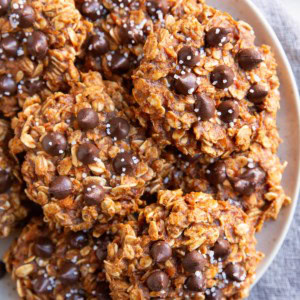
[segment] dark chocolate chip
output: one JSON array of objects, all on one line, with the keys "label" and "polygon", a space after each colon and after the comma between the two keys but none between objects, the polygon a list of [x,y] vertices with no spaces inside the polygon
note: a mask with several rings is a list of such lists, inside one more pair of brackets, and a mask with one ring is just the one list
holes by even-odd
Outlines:
[{"label": "dark chocolate chip", "polygon": [[98,55],[102,55],[108,52],[109,50],[109,44],[107,40],[104,35],[104,34],[100,35],[96,35],[92,36],[89,42],[89,46],[88,48],[93,54]]},{"label": "dark chocolate chip", "polygon": [[212,249],[213,253],[214,251],[214,256],[216,259],[220,259],[223,260],[227,258],[229,256],[230,252],[230,243],[226,240],[222,238],[219,238]]},{"label": "dark chocolate chip", "polygon": [[135,25],[131,25],[133,24],[127,22],[127,23],[120,24],[122,25],[118,28],[118,34],[120,42],[122,45],[131,44],[135,44],[139,42],[144,40],[144,35],[143,31],[138,29]]},{"label": "dark chocolate chip", "polygon": [[232,122],[238,118],[239,114],[239,107],[237,103],[235,101],[231,100],[225,100],[227,101],[223,101],[218,107],[218,110],[220,114],[220,118],[223,122],[228,123]]},{"label": "dark chocolate chip", "polygon": [[88,242],[89,242],[87,234],[84,232],[70,232],[68,236],[68,239],[70,246],[76,249],[80,249],[86,246],[87,246]]},{"label": "dark chocolate chip", "polygon": [[41,80],[27,80],[24,85],[25,87],[25,92],[26,92],[31,96],[32,96],[40,92],[45,86],[45,82]]},{"label": "dark chocolate chip", "polygon": [[200,51],[192,47],[188,46],[184,46],[179,50],[178,55],[178,61],[180,65],[182,65],[190,67],[195,67],[200,61]]},{"label": "dark chocolate chip", "polygon": [[115,171],[118,175],[125,174],[127,175],[131,173],[134,169],[134,164],[132,155],[131,155],[128,153],[120,153],[114,158],[113,165]]},{"label": "dark chocolate chip", "polygon": [[2,261],[0,261],[0,279],[2,279],[6,274],[6,267],[4,262]]},{"label": "dark chocolate chip", "polygon": [[236,263],[237,264],[229,263],[226,267],[224,271],[228,279],[232,280],[233,281],[241,282],[245,280],[246,276],[246,272],[244,268],[240,264]]},{"label": "dark chocolate chip", "polygon": [[50,155],[55,156],[63,154],[67,148],[67,141],[64,135],[58,132],[50,132],[52,133],[48,133],[43,139],[42,142],[42,146],[46,153],[47,153]]},{"label": "dark chocolate chip", "polygon": [[211,290],[209,295],[206,294],[205,296],[205,300],[222,300],[222,291],[220,289],[216,289],[212,292]]},{"label": "dark chocolate chip", "polygon": [[222,184],[225,180],[227,176],[226,173],[226,167],[225,163],[221,161],[217,161],[217,162],[210,164],[207,168],[206,172],[205,172],[207,180],[213,185],[215,185]]},{"label": "dark chocolate chip", "polygon": [[0,94],[2,94],[2,93],[6,96],[14,96],[17,92],[17,85],[14,79],[10,76],[6,75],[2,75],[0,78]]},{"label": "dark chocolate chip", "polygon": [[169,283],[169,279],[168,275],[164,272],[159,270],[155,270],[147,279],[147,284],[148,288],[152,291],[156,291],[158,292],[163,290],[167,288]]},{"label": "dark chocolate chip", "polygon": [[203,292],[205,289],[205,281],[203,276],[201,272],[198,272],[200,273],[196,275],[196,274],[189,276],[185,283],[186,288],[190,291],[197,292]]},{"label": "dark chocolate chip", "polygon": [[48,50],[48,44],[47,37],[43,32],[39,31],[34,31],[28,38],[27,47],[29,54],[39,59],[43,59],[47,54]]},{"label": "dark chocolate chip", "polygon": [[79,111],[77,117],[78,124],[81,129],[86,130],[93,129],[99,125],[99,118],[97,112],[91,108],[84,108]]},{"label": "dark chocolate chip", "polygon": [[60,279],[63,284],[72,284],[77,283],[80,277],[80,272],[76,264],[67,261],[63,263],[61,267],[60,266],[59,277]]},{"label": "dark chocolate chip", "polygon": [[195,74],[193,73],[186,73],[182,75],[175,75],[174,77],[175,79],[173,84],[175,89],[178,94],[187,95],[192,95],[196,90],[198,86],[197,82],[197,78]]},{"label": "dark chocolate chip", "polygon": [[2,48],[5,54],[10,57],[17,57],[17,52],[19,47],[19,43],[17,39],[15,37],[11,36],[7,36],[1,40],[1,43],[0,48]]},{"label": "dark chocolate chip", "polygon": [[150,251],[151,256],[154,260],[155,262],[159,263],[163,263],[167,261],[172,255],[172,250],[170,246],[167,242],[163,241],[158,241],[153,244]]},{"label": "dark chocolate chip", "polygon": [[203,270],[206,263],[206,261],[204,257],[201,253],[196,250],[194,250],[186,255],[183,259],[182,262],[183,267],[186,272],[193,273],[197,271],[201,271]]},{"label": "dark chocolate chip", "polygon": [[78,147],[77,153],[77,157],[79,161],[86,165],[89,164],[95,163],[99,152],[99,150],[94,144],[90,143],[84,143]]},{"label": "dark chocolate chip", "polygon": [[22,9],[17,10],[17,14],[19,15],[19,26],[22,28],[26,28],[30,27],[34,24],[35,20],[35,13],[34,9],[30,6],[29,5],[25,5]]},{"label": "dark chocolate chip", "polygon": [[152,16],[156,17],[160,15],[161,13],[164,15],[168,13],[169,9],[169,5],[168,0],[148,0],[146,3],[146,8],[149,15]]},{"label": "dark chocolate chip", "polygon": [[106,15],[106,11],[103,5],[102,5],[96,0],[91,0],[93,1],[87,0],[85,1],[84,1],[81,7],[81,12],[84,16],[89,18],[94,21]]},{"label": "dark chocolate chip", "polygon": [[33,251],[34,249],[34,254],[39,257],[46,259],[51,257],[54,252],[55,246],[51,240],[49,238],[45,237],[41,237],[37,239],[34,245]]},{"label": "dark chocolate chip", "polygon": [[109,285],[108,282],[104,281],[100,281],[102,282],[97,282],[97,285],[95,295],[97,300],[111,300],[110,293]]},{"label": "dark chocolate chip", "polygon": [[107,128],[109,135],[120,140],[126,138],[128,135],[130,130],[130,126],[128,121],[126,119],[118,117],[115,117],[109,121]]},{"label": "dark chocolate chip", "polygon": [[234,80],[234,74],[233,70],[229,67],[225,65],[221,65],[217,67],[212,71],[210,78],[211,83],[217,88],[220,89],[224,89],[229,87],[233,84]]},{"label": "dark chocolate chip", "polygon": [[110,68],[113,73],[121,75],[128,72],[130,68],[130,62],[129,57],[128,57],[123,54],[119,52],[114,52],[116,53],[111,54]]},{"label": "dark chocolate chip", "polygon": [[0,17],[6,15],[9,9],[11,2],[11,0],[0,0]]},{"label": "dark chocolate chip", "polygon": [[257,67],[263,60],[261,54],[257,50],[250,48],[246,49],[244,49],[239,51],[237,59],[240,67],[245,70],[248,71],[249,71]]},{"label": "dark chocolate chip", "polygon": [[72,186],[73,188],[72,181],[66,176],[58,176],[51,182],[49,191],[52,196],[58,199],[63,199],[70,195],[72,192]]},{"label": "dark chocolate chip", "polygon": [[215,105],[214,100],[210,98],[204,94],[200,93],[196,93],[194,96],[196,100],[195,103],[194,107],[194,111],[199,118],[203,121],[209,120],[211,118],[215,115]]},{"label": "dark chocolate chip", "polygon": [[37,277],[32,280],[32,285],[34,292],[38,295],[40,294],[51,293],[53,288],[51,284],[49,277],[44,277],[44,275],[38,275]]},{"label": "dark chocolate chip", "polygon": [[11,174],[5,170],[0,170],[0,193],[4,193],[4,192],[8,191],[11,186],[13,182],[11,176]]},{"label": "dark chocolate chip", "polygon": [[229,42],[228,34],[230,33],[230,30],[220,27],[213,27],[215,28],[211,28],[206,34],[206,45],[209,47],[222,47],[227,43]]},{"label": "dark chocolate chip", "polygon": [[268,89],[264,86],[259,84],[254,84],[249,90],[247,95],[247,99],[255,104],[261,104],[264,100],[264,99],[268,94],[269,93]]},{"label": "dark chocolate chip", "polygon": [[83,197],[84,200],[86,204],[90,206],[97,205],[104,199],[105,193],[104,189],[100,186],[96,184],[90,184],[84,188]]}]

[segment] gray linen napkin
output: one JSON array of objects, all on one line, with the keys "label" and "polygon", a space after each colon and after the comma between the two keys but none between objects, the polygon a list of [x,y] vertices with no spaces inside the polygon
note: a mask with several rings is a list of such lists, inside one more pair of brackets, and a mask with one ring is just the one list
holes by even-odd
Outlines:
[{"label": "gray linen napkin", "polygon": [[[267,272],[259,282],[252,290],[249,300],[300,300],[300,199],[294,220],[290,229],[287,237],[278,255]],[[278,37],[281,42],[290,62],[297,80],[298,86],[300,88],[300,0],[251,0],[257,5],[273,28]]]}]

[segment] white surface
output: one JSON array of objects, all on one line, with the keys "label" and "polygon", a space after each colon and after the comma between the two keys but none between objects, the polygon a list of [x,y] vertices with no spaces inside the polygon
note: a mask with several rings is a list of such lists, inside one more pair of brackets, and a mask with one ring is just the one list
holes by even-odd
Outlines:
[{"label": "white surface", "polygon": [[[298,167],[300,162],[299,140],[299,113],[297,89],[289,64],[283,51],[273,31],[252,4],[247,0],[207,0],[208,3],[219,9],[227,11],[237,18],[243,19],[253,26],[257,37],[257,44],[265,43],[271,45],[276,55],[279,75],[281,82],[281,91],[282,99],[278,122],[281,136],[284,141],[280,149],[280,156],[282,160],[286,160],[289,163],[284,175],[283,181],[283,185],[286,191],[293,200],[293,204],[282,211],[279,218],[276,222],[268,222],[265,226],[263,230],[258,236],[258,249],[264,252],[266,256],[259,268],[257,274],[257,281],[262,276],[276,255],[285,237],[293,216],[298,196],[299,184],[299,171]],[[0,281],[0,299],[11,300],[17,299],[16,295],[8,278],[4,280]],[[0,241],[0,254],[1,256],[8,246],[8,241]],[[294,5],[296,9],[300,6],[300,2],[295,0],[287,1]]]}]

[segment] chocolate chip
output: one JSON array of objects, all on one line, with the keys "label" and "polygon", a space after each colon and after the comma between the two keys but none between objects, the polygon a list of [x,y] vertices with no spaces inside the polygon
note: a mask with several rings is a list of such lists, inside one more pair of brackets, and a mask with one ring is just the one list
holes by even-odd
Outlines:
[{"label": "chocolate chip", "polygon": [[159,242],[155,242],[151,248],[150,253],[155,262],[159,263],[163,263],[167,261],[172,255],[172,250],[168,243],[164,241],[157,241]]},{"label": "chocolate chip", "polygon": [[128,121],[126,119],[118,117],[115,117],[109,121],[107,128],[109,135],[120,140],[126,138],[128,135],[130,130],[130,126]]},{"label": "chocolate chip", "polygon": [[59,277],[62,283],[65,284],[73,284],[79,281],[80,273],[78,267],[74,263],[66,261],[62,265],[59,272]]},{"label": "chocolate chip", "polygon": [[231,100],[225,100],[227,101],[223,101],[218,107],[218,110],[220,114],[220,118],[223,122],[228,123],[232,122],[238,118],[239,114],[239,107],[237,103],[235,101]]},{"label": "chocolate chip", "polygon": [[12,184],[13,182],[10,173],[5,170],[0,170],[0,193],[4,193],[4,192],[8,191]]},{"label": "chocolate chip", "polygon": [[43,32],[39,31],[35,31],[28,37],[27,48],[29,54],[39,59],[43,59],[47,54],[48,50],[48,44],[47,37]]},{"label": "chocolate chip", "polygon": [[88,48],[93,54],[98,55],[102,55],[108,52],[109,50],[109,44],[107,40],[104,35],[104,34],[100,35],[96,35],[92,36],[89,42],[89,46]]},{"label": "chocolate chip", "polygon": [[6,15],[9,9],[11,2],[11,0],[0,0],[0,17]]},{"label": "chocolate chip", "polygon": [[190,252],[183,258],[182,263],[184,270],[187,272],[193,273],[197,271],[201,271],[203,270],[206,263],[206,261],[204,257],[201,253],[196,250],[195,250],[191,252]]},{"label": "chocolate chip", "polygon": [[0,261],[0,279],[2,279],[6,274],[6,267],[4,262],[2,261]]},{"label": "chocolate chip", "polygon": [[99,125],[99,118],[97,112],[95,111],[91,108],[84,108],[79,111],[77,117],[78,124],[81,129],[86,130],[93,129]]},{"label": "chocolate chip", "polygon": [[17,85],[14,79],[10,76],[6,75],[2,75],[0,78],[0,91],[1,95],[2,93],[6,96],[14,96],[17,92]]},{"label": "chocolate chip", "polygon": [[217,289],[215,289],[212,293],[212,290],[208,296],[206,293],[205,297],[205,300],[222,300],[222,294],[221,290]]},{"label": "chocolate chip", "polygon": [[116,53],[111,54],[110,68],[113,73],[121,75],[128,72],[130,68],[130,61],[128,57],[127,57],[123,54],[119,52],[114,52]]},{"label": "chocolate chip", "polygon": [[133,0],[112,0],[113,2],[114,3],[123,8],[127,6],[128,6],[128,4]]},{"label": "chocolate chip", "polygon": [[189,276],[185,283],[186,288],[190,291],[197,292],[201,292],[205,290],[205,281],[203,276],[201,272],[197,271],[200,273],[196,275],[196,274]]},{"label": "chocolate chip", "polygon": [[190,67],[195,67],[200,61],[200,54],[199,50],[189,46],[185,46],[181,48],[178,53],[178,61],[180,65],[184,65]]},{"label": "chocolate chip", "polygon": [[146,3],[146,8],[149,15],[155,17],[160,15],[161,14],[165,15],[166,14],[168,13],[169,9],[169,5],[168,0],[148,0]]},{"label": "chocolate chip", "polygon": [[215,28],[211,28],[206,34],[206,45],[209,47],[221,47],[225,45],[225,44],[229,42],[228,34],[230,33],[230,30],[220,27],[213,27]]},{"label": "chocolate chip", "polygon": [[42,146],[46,153],[47,153],[50,155],[55,156],[63,154],[67,148],[67,141],[64,135],[60,133],[56,132],[50,132],[52,133],[48,133],[43,139],[42,142]]},{"label": "chocolate chip", "polygon": [[122,24],[118,29],[118,34],[120,42],[122,45],[131,44],[135,44],[144,40],[144,35],[143,31],[139,29],[134,25],[131,25],[133,24],[127,22],[127,23]]},{"label": "chocolate chip", "polygon": [[193,73],[186,73],[182,75],[175,75],[174,77],[175,79],[173,84],[175,89],[178,94],[187,95],[192,95],[196,90],[198,86],[197,82],[197,78],[195,74]]},{"label": "chocolate chip", "polygon": [[245,280],[246,276],[246,272],[244,268],[239,264],[237,264],[229,263],[226,267],[224,271],[227,277],[228,278],[233,281],[241,282]]},{"label": "chocolate chip", "polygon": [[220,89],[224,89],[229,87],[233,84],[234,80],[234,73],[232,69],[225,65],[221,65],[217,67],[212,71],[210,78],[211,83],[217,88]]},{"label": "chocolate chip", "polygon": [[1,43],[0,48],[2,48],[4,53],[8,56],[11,57],[15,57],[17,56],[17,52],[19,47],[19,43],[17,39],[15,37],[11,36],[7,36],[1,40]]},{"label": "chocolate chip", "polygon": [[203,121],[209,120],[211,118],[215,115],[215,104],[213,100],[204,94],[200,93],[196,93],[194,96],[196,100],[194,107],[194,111],[199,118]]},{"label": "chocolate chip", "polygon": [[38,275],[37,277],[32,280],[32,286],[34,291],[37,295],[42,294],[48,293],[52,292],[53,286],[52,288],[51,282],[49,278],[50,277],[46,277],[43,275]]},{"label": "chocolate chip", "polygon": [[26,92],[31,96],[35,95],[36,94],[42,90],[45,86],[45,82],[41,80],[34,80],[30,79],[32,80],[27,80],[24,85],[25,87],[25,92]]},{"label": "chocolate chip", "polygon": [[87,1],[84,1],[81,7],[81,12],[84,16],[89,18],[93,21],[105,16],[106,15],[106,11],[104,7],[99,2],[95,0],[96,1],[85,0]]},{"label": "chocolate chip", "polygon": [[127,175],[133,172],[134,168],[134,166],[133,157],[128,153],[120,153],[114,158],[113,165],[115,172],[119,175],[123,174],[127,174]]},{"label": "chocolate chip", "polygon": [[45,237],[41,237],[37,239],[34,245],[33,251],[36,256],[46,259],[51,257],[54,252],[55,247],[53,243],[49,238]]},{"label": "chocolate chip", "polygon": [[222,238],[221,238],[217,240],[212,250],[214,253],[214,257],[217,259],[219,259],[223,260],[227,258],[230,253],[230,243],[226,240]]},{"label": "chocolate chip", "polygon": [[265,88],[265,86],[258,84],[254,84],[249,90],[247,95],[247,99],[255,104],[261,104],[264,100],[264,99],[268,94],[269,93],[268,89]]},{"label": "chocolate chip", "polygon": [[239,65],[241,68],[247,71],[249,71],[257,67],[263,60],[261,54],[257,50],[249,48],[250,49],[244,49],[239,51],[237,58]]},{"label": "chocolate chip", "polygon": [[169,283],[169,279],[168,275],[164,272],[159,270],[155,270],[147,279],[147,284],[148,288],[152,291],[156,291],[158,292],[163,290],[167,288]]},{"label": "chocolate chip", "polygon": [[30,6],[29,5],[25,5],[22,9],[17,10],[17,14],[19,15],[19,26],[22,28],[26,28],[30,27],[34,24],[35,20],[35,13],[34,9]]},{"label": "chocolate chip", "polygon": [[70,232],[68,236],[68,239],[70,246],[76,249],[80,249],[86,246],[87,246],[88,242],[89,242],[87,234],[83,232]]},{"label": "chocolate chip", "polygon": [[225,163],[221,161],[217,161],[217,162],[210,164],[207,168],[205,173],[207,179],[211,184],[217,186],[215,185],[221,184],[224,182],[227,176],[226,173],[226,167]]},{"label": "chocolate chip", "polygon": [[49,191],[53,196],[54,197],[58,199],[63,199],[70,195],[72,192],[72,188],[73,186],[71,180],[66,176],[58,176],[51,182]]},{"label": "chocolate chip", "polygon": [[84,200],[86,204],[90,206],[97,205],[104,199],[105,193],[104,189],[100,186],[95,184],[90,184],[84,188],[83,197]]},{"label": "chocolate chip", "polygon": [[95,295],[97,300],[111,300],[110,293],[109,285],[108,282],[104,281],[100,281],[102,282],[97,282],[97,286],[96,288]]},{"label": "chocolate chip", "polygon": [[84,143],[78,147],[77,153],[77,157],[79,161],[86,165],[89,164],[95,163],[99,152],[99,150],[94,144],[88,143]]}]

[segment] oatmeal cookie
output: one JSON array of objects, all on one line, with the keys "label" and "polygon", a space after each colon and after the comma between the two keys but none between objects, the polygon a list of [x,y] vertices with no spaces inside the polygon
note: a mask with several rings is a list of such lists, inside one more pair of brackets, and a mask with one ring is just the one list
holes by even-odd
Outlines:
[{"label": "oatmeal cookie", "polygon": [[106,222],[115,216],[125,216],[132,212],[136,211],[142,202],[139,198],[142,194],[147,183],[160,174],[156,173],[163,169],[164,161],[160,159],[160,150],[151,138],[147,138],[147,133],[131,118],[125,113],[122,105],[125,101],[126,94],[119,84],[112,82],[103,82],[100,74],[91,72],[87,74],[82,74],[82,82],[75,85],[69,94],[57,93],[50,97],[42,104],[34,104],[28,107],[14,119],[13,124],[16,136],[10,144],[10,148],[13,153],[26,150],[25,162],[22,167],[22,172],[27,185],[26,192],[29,198],[42,206],[46,217],[50,220],[54,220],[61,225],[70,227],[74,230],[88,229],[97,221]]},{"label": "oatmeal cookie", "polygon": [[240,299],[247,296],[250,286],[254,279],[256,267],[262,256],[255,248],[256,241],[254,235],[255,230],[250,224],[246,215],[238,208],[226,202],[214,200],[210,195],[201,193],[193,193],[183,196],[181,190],[175,191],[159,191],[157,203],[146,207],[140,214],[138,222],[130,222],[116,225],[116,235],[113,241],[108,246],[105,268],[111,289],[111,295],[113,299],[224,299]]},{"label": "oatmeal cookie", "polygon": [[133,91],[135,99],[141,110],[151,120],[154,130],[154,136],[160,141],[176,145],[178,149],[186,155],[205,154],[208,159],[227,156],[234,151],[246,151],[254,140],[276,152],[279,141],[276,125],[276,114],[279,107],[280,96],[278,91],[279,83],[276,73],[276,63],[270,48],[266,46],[256,47],[254,43],[255,36],[251,27],[242,21],[235,21],[228,15],[206,5],[198,16],[189,14],[178,18],[168,15],[165,19],[165,28],[159,28],[148,36],[144,49],[144,58],[133,76],[134,87]]},{"label": "oatmeal cookie", "polygon": [[67,82],[77,78],[78,73],[74,65],[76,56],[80,54],[82,50],[82,44],[86,40],[88,32],[92,30],[90,23],[83,20],[79,12],[76,8],[73,0],[3,0],[1,3],[0,14],[0,93],[1,97],[0,106],[0,111],[8,117],[14,116],[27,97],[32,98],[32,101],[39,101],[39,98],[44,99],[54,91],[67,89]]},{"label": "oatmeal cookie", "polygon": [[107,300],[111,299],[109,295],[109,287],[105,277],[103,262],[107,254],[107,245],[111,238],[109,232],[105,233],[96,231],[90,232],[74,232],[53,226],[53,224],[47,224],[43,222],[42,218],[37,218],[32,220],[23,230],[21,234],[8,251],[4,258],[7,270],[11,273],[13,279],[16,283],[17,291],[20,298],[28,300],[62,300],[66,299],[75,300],[92,300],[103,299]]}]

